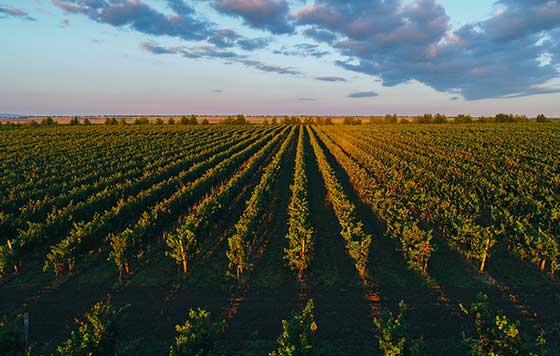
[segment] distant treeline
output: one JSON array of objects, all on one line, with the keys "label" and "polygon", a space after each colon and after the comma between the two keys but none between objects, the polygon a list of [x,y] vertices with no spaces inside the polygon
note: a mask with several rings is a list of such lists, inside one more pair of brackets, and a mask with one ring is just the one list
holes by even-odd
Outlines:
[{"label": "distant treeline", "polygon": [[[372,117],[366,120],[362,118],[354,116],[347,116],[342,119],[342,125],[379,124],[457,124],[480,123],[519,123],[530,122],[545,123],[553,121],[542,114],[534,118],[530,118],[524,115],[520,115],[500,113],[492,117],[480,117],[474,118],[470,115],[461,114],[454,117],[448,117],[443,114],[432,114],[428,113],[423,115],[414,117],[400,117],[395,114],[388,114],[383,117]],[[172,125],[209,125],[209,121],[205,118],[201,119],[194,115],[177,118],[170,117],[166,122],[161,117],[151,121],[148,117],[139,117],[130,122],[124,117],[117,118],[113,117],[107,117],[104,122],[105,125],[145,125],[150,124],[161,125],[165,124]],[[315,117],[285,116],[279,117],[265,118],[262,124],[269,125],[334,125],[333,117]],[[228,116],[221,120],[218,124],[223,125],[246,125],[251,123],[242,113],[235,116]],[[33,120],[26,124],[34,126],[47,126],[60,124],[51,117],[46,117],[39,121]],[[76,116],[69,120],[68,125],[91,125],[89,118],[81,119]],[[3,126],[12,125],[20,125],[21,123],[14,123],[6,122]]]}]

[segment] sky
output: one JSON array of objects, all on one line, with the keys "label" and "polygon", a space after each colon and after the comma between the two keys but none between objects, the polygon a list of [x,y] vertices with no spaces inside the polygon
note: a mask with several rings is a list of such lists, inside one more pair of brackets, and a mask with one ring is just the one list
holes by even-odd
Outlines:
[{"label": "sky", "polygon": [[185,114],[216,115],[241,113],[253,115],[382,115],[388,113],[415,115],[425,113],[492,115],[501,112],[560,117],[560,0],[200,0],[0,0],[0,113],[38,115],[140,114]]}]

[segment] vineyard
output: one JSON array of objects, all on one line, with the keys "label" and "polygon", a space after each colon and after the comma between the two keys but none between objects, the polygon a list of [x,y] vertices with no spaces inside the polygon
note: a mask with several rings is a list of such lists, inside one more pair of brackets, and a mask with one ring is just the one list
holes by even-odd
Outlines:
[{"label": "vineyard", "polygon": [[0,127],[0,355],[450,355],[560,355],[560,124],[528,123],[369,125],[264,124],[254,125],[68,125]]}]

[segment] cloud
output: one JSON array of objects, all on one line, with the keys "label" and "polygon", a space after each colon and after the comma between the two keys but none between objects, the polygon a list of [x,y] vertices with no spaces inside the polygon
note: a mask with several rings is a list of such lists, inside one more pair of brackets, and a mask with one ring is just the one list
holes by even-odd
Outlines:
[{"label": "cloud", "polygon": [[302,73],[292,68],[288,67],[269,65],[263,63],[259,61],[246,59],[238,60],[238,62],[248,67],[254,68],[262,71],[279,74],[284,74],[298,76],[302,76]]},{"label": "cloud", "polygon": [[294,46],[290,49],[283,46],[280,50],[276,50],[272,53],[279,54],[289,56],[308,57],[321,58],[331,53],[327,51],[318,50],[318,45],[303,43],[302,44],[298,44]]},{"label": "cloud", "polygon": [[211,23],[195,18],[193,9],[180,0],[166,0],[168,6],[173,10],[174,14],[166,15],[152,8],[139,0],[127,1],[81,0],[53,0],[54,5],[70,13],[82,14],[99,23],[105,23],[117,27],[129,27],[139,32],[158,36],[165,35],[180,38],[186,40],[204,40],[213,34]]},{"label": "cloud", "polygon": [[255,38],[253,39],[241,39],[237,41],[237,45],[242,49],[247,51],[251,51],[259,49],[267,48],[269,41],[270,43],[270,39],[264,38]]},{"label": "cloud", "polygon": [[223,50],[215,46],[206,45],[186,47],[182,46],[166,47],[160,45],[152,41],[148,41],[140,43],[140,47],[146,51],[155,55],[174,54],[182,55],[183,57],[193,59],[220,59],[227,60],[226,64],[236,63],[265,72],[285,75],[304,76],[301,72],[290,67],[279,66],[267,64],[260,61],[249,59],[245,56],[229,50]]},{"label": "cloud", "polygon": [[293,33],[293,26],[288,22],[289,7],[286,0],[215,0],[213,3],[214,8],[221,13],[236,17],[240,17],[249,26],[256,29],[268,31],[274,34]]},{"label": "cloud", "polygon": [[192,7],[182,0],[165,0],[168,7],[174,13],[167,15],[151,7],[139,0],[120,0],[116,1],[94,0],[52,0],[54,5],[69,13],[84,15],[94,21],[111,25],[115,27],[124,27],[133,29],[141,33],[156,36],[168,36],[178,38],[187,41],[205,41],[219,48],[226,48],[237,47],[249,51],[266,47],[267,42],[263,39],[247,39],[231,29],[220,29],[213,23],[198,16]]},{"label": "cloud", "polygon": [[297,99],[298,101],[309,102],[309,101],[314,102],[319,100],[315,98],[303,97],[301,97]]},{"label": "cloud", "polygon": [[357,92],[351,93],[347,96],[350,98],[364,98],[375,97],[379,95],[376,92],[372,91],[368,91],[366,92]]},{"label": "cloud", "polygon": [[303,31],[303,34],[308,37],[313,39],[318,42],[324,42],[330,44],[332,44],[337,38],[337,36],[333,33],[329,31],[323,30],[318,30],[315,28],[307,28],[307,29]]},{"label": "cloud", "polygon": [[9,16],[21,18],[30,21],[36,21],[36,19],[28,15],[28,13],[23,10],[20,9],[15,7],[7,6],[0,5],[0,16],[5,15],[2,17],[6,17]]},{"label": "cloud", "polygon": [[[556,0],[500,0],[503,10],[485,21],[465,25],[453,32],[445,9],[433,0],[419,0],[412,2],[396,0],[357,0],[350,2],[334,0],[316,0],[311,4],[302,6],[293,13],[295,23],[300,26],[311,26],[303,32],[311,38],[324,31],[327,36],[317,41],[329,43],[345,57],[334,62],[345,69],[381,78],[386,87],[417,80],[439,91],[459,94],[467,100],[506,97],[513,95],[532,95],[553,89],[533,88],[559,75],[558,33],[550,35],[560,27],[560,6]],[[539,60],[545,52],[549,53],[547,64]],[[545,41],[538,41],[545,35],[549,35]]]},{"label": "cloud", "polygon": [[316,77],[315,79],[320,81],[331,82],[344,82],[348,81],[346,79],[342,77],[332,76],[324,76],[320,77]]},{"label": "cloud", "polygon": [[232,51],[227,50],[223,50],[218,47],[210,45],[205,45],[186,47],[182,46],[168,47],[164,47],[152,41],[147,41],[140,44],[141,48],[153,54],[159,55],[166,54],[179,54],[186,58],[197,59],[209,59],[213,58],[224,59],[238,59],[243,58],[243,56]]}]

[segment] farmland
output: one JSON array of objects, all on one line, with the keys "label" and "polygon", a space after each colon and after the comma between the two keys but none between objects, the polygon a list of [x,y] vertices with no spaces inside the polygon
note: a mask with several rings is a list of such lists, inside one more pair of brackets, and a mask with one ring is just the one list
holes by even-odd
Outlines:
[{"label": "farmland", "polygon": [[[95,347],[107,347],[99,354],[140,355],[194,354],[245,355],[287,354],[286,345],[299,337],[296,355],[479,355],[491,350],[509,350],[498,355],[560,355],[560,124],[531,122],[495,124],[323,125],[69,125],[0,127],[0,315],[4,316],[2,327],[15,333],[9,355],[23,354],[20,316],[28,312],[30,355],[70,354],[80,336],[75,319],[87,326],[95,316],[112,320]],[[181,343],[177,335],[191,331],[194,325],[204,330],[202,341]],[[388,344],[408,350],[389,354]]]}]

